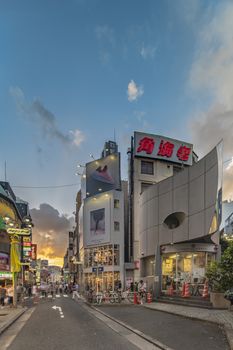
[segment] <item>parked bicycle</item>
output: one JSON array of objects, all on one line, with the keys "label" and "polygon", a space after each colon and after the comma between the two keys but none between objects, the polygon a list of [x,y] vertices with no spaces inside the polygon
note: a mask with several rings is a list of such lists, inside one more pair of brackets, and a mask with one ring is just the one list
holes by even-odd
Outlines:
[{"label": "parked bicycle", "polygon": [[111,304],[116,303],[121,303],[122,299],[121,291],[110,291],[109,294],[109,300]]}]

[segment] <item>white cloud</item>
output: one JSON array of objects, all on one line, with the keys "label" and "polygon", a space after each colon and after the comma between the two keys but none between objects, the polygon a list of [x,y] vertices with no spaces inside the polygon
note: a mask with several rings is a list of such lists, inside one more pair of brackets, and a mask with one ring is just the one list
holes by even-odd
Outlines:
[{"label": "white cloud", "polygon": [[156,50],[156,47],[150,46],[151,45],[146,46],[143,44],[140,50],[140,55],[145,59],[150,58],[154,58]]},{"label": "white cloud", "polygon": [[128,89],[127,92],[128,96],[128,100],[131,102],[135,101],[144,94],[144,91],[142,86],[137,86],[135,82],[132,80],[131,80],[128,85]]},{"label": "white cloud", "polygon": [[78,148],[85,139],[85,135],[84,134],[81,130],[77,129],[73,131],[70,131],[71,135],[72,133],[73,139],[73,144],[77,146]]},{"label": "white cloud", "polygon": [[12,97],[14,98],[18,111],[22,114],[29,120],[35,124],[42,133],[43,135],[50,139],[54,139],[66,146],[74,145],[79,146],[83,142],[85,138],[83,133],[78,129],[71,132],[72,138],[67,134],[58,128],[56,115],[47,108],[40,100],[36,99],[31,102],[27,102],[24,94],[22,90],[18,87],[11,87],[9,91]]},{"label": "white cloud", "polygon": [[[210,14],[207,22],[200,30],[198,40],[198,45],[195,58],[191,68],[189,83],[193,90],[211,99],[209,107],[198,113],[191,122],[191,129],[195,146],[204,154],[222,138],[224,142],[224,159],[232,158],[233,151],[233,76],[233,2],[226,1],[218,4]],[[224,198],[229,198],[233,193],[233,167],[228,167],[224,173]]]}]

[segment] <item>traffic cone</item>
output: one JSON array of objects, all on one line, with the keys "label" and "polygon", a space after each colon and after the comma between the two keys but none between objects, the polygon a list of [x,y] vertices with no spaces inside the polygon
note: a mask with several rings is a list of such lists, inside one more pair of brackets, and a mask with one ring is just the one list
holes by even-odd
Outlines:
[{"label": "traffic cone", "polygon": [[148,292],[147,295],[147,303],[151,303],[152,301],[152,296],[150,292]]},{"label": "traffic cone", "polygon": [[168,292],[169,296],[173,296],[174,291],[173,286],[173,285],[172,283],[169,289],[169,294]]},{"label": "traffic cone", "polygon": [[208,286],[207,282],[205,282],[204,287],[203,293],[202,297],[204,298],[208,298]]},{"label": "traffic cone", "polygon": [[182,291],[181,296],[184,297],[185,293],[185,283],[183,283],[182,287]]},{"label": "traffic cone", "polygon": [[136,304],[138,304],[137,294],[138,293],[134,292],[134,304],[138,305]]},{"label": "traffic cone", "polygon": [[190,295],[189,284],[187,283],[185,283],[185,293],[183,297],[186,298],[190,297]]}]

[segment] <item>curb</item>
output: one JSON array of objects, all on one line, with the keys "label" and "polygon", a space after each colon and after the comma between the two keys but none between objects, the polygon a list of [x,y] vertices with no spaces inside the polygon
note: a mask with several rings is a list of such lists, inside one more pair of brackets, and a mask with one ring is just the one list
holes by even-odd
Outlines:
[{"label": "curb", "polygon": [[156,309],[150,306],[144,305],[142,306],[150,310],[162,312],[178,316],[204,322],[209,323],[216,324],[223,327],[226,335],[226,337],[230,347],[230,350],[233,350],[233,329],[231,325],[230,324],[219,321],[209,320],[199,318],[194,316],[184,315],[177,313],[173,311],[164,310]]},{"label": "curb", "polygon": [[164,350],[175,350],[173,349],[158,341],[158,340],[153,338],[138,330],[133,328],[127,324],[109,315],[95,307],[91,305],[87,304],[89,307],[102,314],[106,317],[112,320],[122,326],[129,330],[133,333],[139,336],[145,340],[158,347],[159,349]]},{"label": "curb", "polygon": [[7,330],[6,329],[10,327],[15,321],[23,315],[28,308],[23,308],[22,310],[7,322],[1,327],[0,328],[0,334],[1,336],[3,332]]}]

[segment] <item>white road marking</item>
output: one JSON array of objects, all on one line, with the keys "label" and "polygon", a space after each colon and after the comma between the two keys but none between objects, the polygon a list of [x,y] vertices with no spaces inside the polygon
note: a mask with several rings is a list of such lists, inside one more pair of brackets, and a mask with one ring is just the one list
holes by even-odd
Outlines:
[{"label": "white road marking", "polygon": [[57,298],[60,298],[60,295],[56,295]]},{"label": "white road marking", "polygon": [[63,297],[68,297],[68,295],[63,295]]},{"label": "white road marking", "polygon": [[57,310],[58,308],[60,315],[61,316],[59,317],[64,318],[64,315],[61,307],[55,305],[51,307],[53,308],[51,309]]}]

